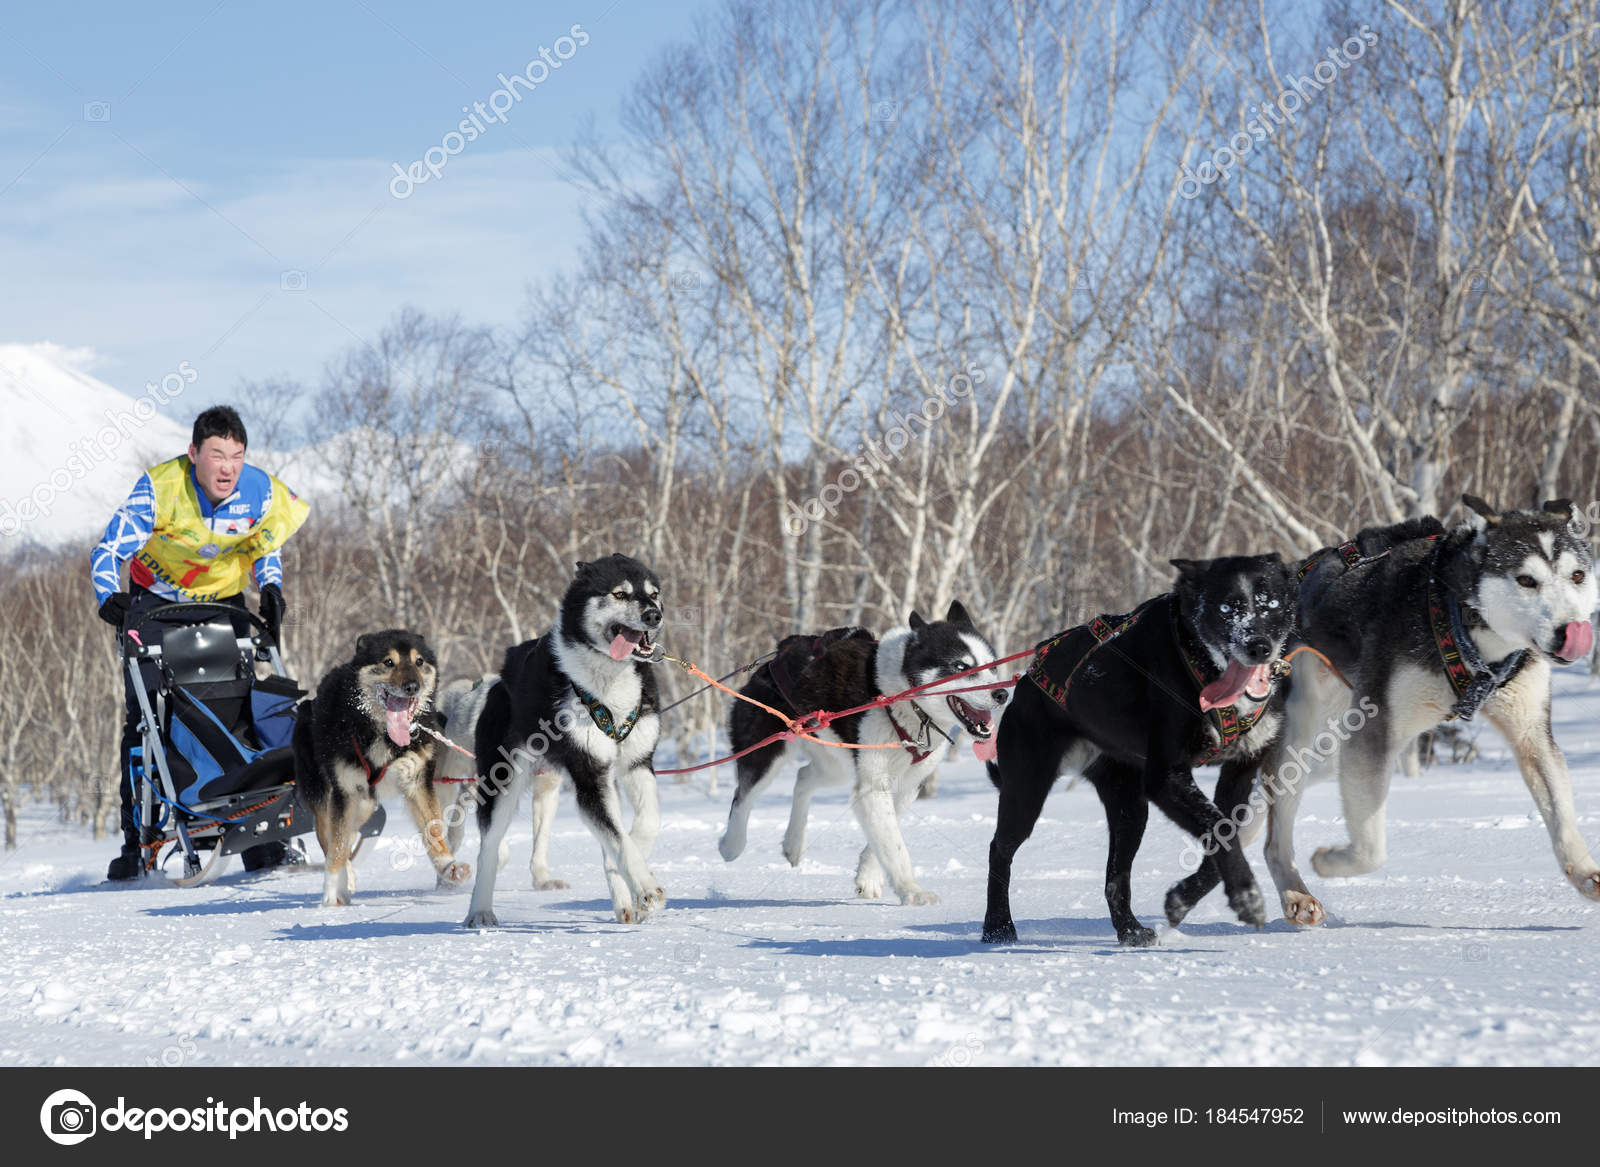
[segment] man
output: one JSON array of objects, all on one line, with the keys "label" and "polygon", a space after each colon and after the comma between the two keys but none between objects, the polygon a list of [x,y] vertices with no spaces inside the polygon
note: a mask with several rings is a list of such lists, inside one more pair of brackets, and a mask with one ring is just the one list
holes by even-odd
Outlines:
[{"label": "man", "polygon": [[[259,588],[261,616],[276,641],[285,611],[279,548],[303,523],[310,508],[274,476],[244,462],[248,436],[238,413],[230,407],[213,407],[196,417],[188,453],[148,469],[113,517],[91,556],[91,573],[101,618],[120,630],[148,609],[172,602],[197,601],[221,603],[244,609],[243,588],[251,580]],[[133,771],[140,745],[140,713],[134,689],[125,676],[126,715],[120,749],[122,851],[107,870],[109,880],[134,879],[145,871],[134,813]],[[289,854],[280,842],[243,852],[247,870],[283,862]],[[159,643],[160,627],[153,621],[145,625],[144,643]],[[121,569],[131,557],[128,591],[121,590]]]}]

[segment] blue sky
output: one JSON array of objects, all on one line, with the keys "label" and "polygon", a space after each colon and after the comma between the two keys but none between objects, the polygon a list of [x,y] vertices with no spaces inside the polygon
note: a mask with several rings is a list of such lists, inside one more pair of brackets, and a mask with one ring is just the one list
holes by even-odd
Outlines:
[{"label": "blue sky", "polygon": [[[597,138],[615,135],[619,105],[637,73],[668,43],[690,36],[701,4],[654,4],[628,0],[462,5],[333,0],[318,3],[205,0],[133,6],[98,2],[0,7],[0,341],[45,342],[96,351],[94,374],[131,393],[187,362],[201,375],[179,412],[209,393],[225,399],[241,377],[290,376],[314,382],[324,362],[377,331],[402,304],[460,313],[470,322],[502,325],[517,318],[530,280],[572,262],[579,233],[577,196],[561,182],[562,159],[592,117]],[[519,101],[403,201],[391,196],[392,163],[414,163],[501,86],[496,74],[519,72],[575,24],[589,39]]]}]

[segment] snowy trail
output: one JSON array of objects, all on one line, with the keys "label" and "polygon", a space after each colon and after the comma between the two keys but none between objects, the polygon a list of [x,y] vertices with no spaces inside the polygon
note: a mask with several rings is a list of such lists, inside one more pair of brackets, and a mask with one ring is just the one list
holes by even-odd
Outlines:
[{"label": "snowy trail", "polygon": [[[915,804],[905,831],[921,882],[944,902],[923,909],[853,900],[852,876],[862,839],[841,789],[815,799],[807,861],[792,870],[779,853],[788,796],[771,792],[752,817],[747,853],[730,866],[716,854],[728,793],[663,783],[663,827],[653,866],[670,896],[667,910],[640,927],[612,923],[596,846],[564,796],[552,846],[552,869],[574,889],[536,894],[525,871],[531,844],[525,799],[496,906],[505,930],[478,934],[460,929],[466,894],[433,894],[400,812],[357,861],[360,884],[351,908],[320,909],[321,870],[226,876],[206,889],[100,887],[111,846],[37,816],[24,824],[24,846],[0,861],[0,1064],[269,1065],[354,1064],[1372,1064],[1596,1064],[1600,1059],[1600,913],[1562,880],[1519,774],[1494,731],[1480,726],[1481,760],[1393,782],[1388,868],[1357,880],[1311,880],[1334,917],[1329,927],[1299,933],[1278,921],[1259,934],[1236,923],[1215,894],[1154,950],[1118,950],[1100,891],[1106,839],[1100,806],[1088,788],[1057,785],[1033,838],[1019,851],[1012,897],[1022,943],[999,950],[978,943],[995,797],[970,753],[944,770],[939,798]],[[1558,675],[1557,736],[1573,766],[1580,827],[1600,849],[1600,687],[1572,671]],[[1155,813],[1134,872],[1135,910],[1156,927],[1163,890],[1180,875],[1185,838]],[[1316,846],[1343,839],[1336,788],[1327,784],[1307,794],[1298,832],[1302,863]],[[1270,882],[1257,850],[1251,861],[1271,904]],[[476,860],[476,829],[469,827],[466,859]]]}]

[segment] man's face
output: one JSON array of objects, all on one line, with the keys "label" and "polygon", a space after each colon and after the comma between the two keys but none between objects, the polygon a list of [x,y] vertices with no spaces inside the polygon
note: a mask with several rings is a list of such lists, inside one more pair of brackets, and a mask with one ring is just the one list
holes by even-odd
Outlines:
[{"label": "man's face", "polygon": [[213,504],[221,501],[234,491],[244,463],[245,445],[233,439],[213,436],[206,438],[199,447],[191,446],[187,452],[194,465],[197,480]]}]

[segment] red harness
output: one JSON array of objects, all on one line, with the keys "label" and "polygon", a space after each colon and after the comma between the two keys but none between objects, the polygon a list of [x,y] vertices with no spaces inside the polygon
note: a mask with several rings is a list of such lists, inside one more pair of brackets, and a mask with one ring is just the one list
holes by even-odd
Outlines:
[{"label": "red harness", "polygon": [[887,705],[883,708],[896,733],[910,755],[912,765],[918,764],[930,756],[933,751],[933,746],[926,750],[918,750],[917,745],[918,739],[914,738],[904,730]]},{"label": "red harness", "polygon": [[353,733],[351,743],[357,754],[367,778],[370,788],[374,787],[384,779],[388,766],[388,762],[374,775],[368,759],[365,753],[361,748],[358,738]]}]

